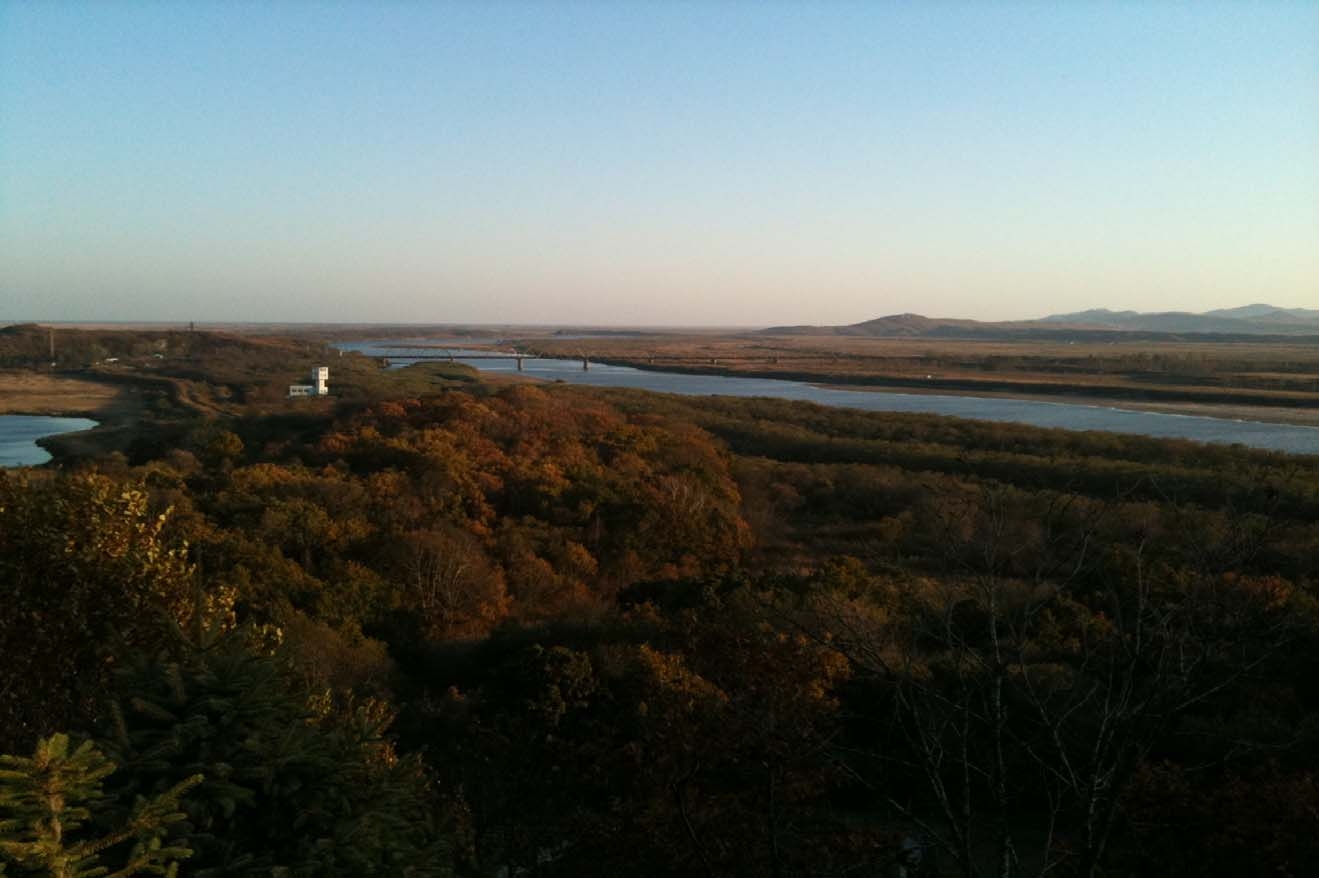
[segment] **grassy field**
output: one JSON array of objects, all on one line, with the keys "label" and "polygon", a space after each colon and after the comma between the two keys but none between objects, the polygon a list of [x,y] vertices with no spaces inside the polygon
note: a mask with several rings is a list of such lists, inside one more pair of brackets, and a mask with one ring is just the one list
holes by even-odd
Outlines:
[{"label": "grassy field", "polygon": [[26,371],[0,372],[0,414],[66,415],[75,414],[93,417],[135,410],[137,406],[134,399],[122,389],[111,384]]}]

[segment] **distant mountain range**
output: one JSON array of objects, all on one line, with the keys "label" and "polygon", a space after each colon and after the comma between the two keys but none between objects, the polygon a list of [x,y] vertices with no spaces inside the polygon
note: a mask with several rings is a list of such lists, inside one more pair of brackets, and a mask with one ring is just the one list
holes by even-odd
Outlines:
[{"label": "distant mountain range", "polygon": [[1164,312],[1148,313],[1099,309],[1045,317],[1040,322],[1152,332],[1238,334],[1287,334],[1319,332],[1319,310],[1295,308],[1290,309],[1264,304],[1254,304],[1235,308],[1213,310],[1201,313],[1183,312]]},{"label": "distant mountain range", "polygon": [[1100,309],[1048,316],[1037,320],[991,322],[957,319],[931,318],[915,314],[892,315],[845,326],[781,326],[762,330],[765,334],[788,335],[830,335],[892,337],[992,338],[1043,337],[1088,337],[1094,335],[1110,335],[1116,332],[1163,336],[1198,335],[1231,336],[1278,336],[1319,335],[1319,309],[1285,308],[1264,304],[1253,304],[1235,308],[1213,310],[1201,313],[1116,311]]}]

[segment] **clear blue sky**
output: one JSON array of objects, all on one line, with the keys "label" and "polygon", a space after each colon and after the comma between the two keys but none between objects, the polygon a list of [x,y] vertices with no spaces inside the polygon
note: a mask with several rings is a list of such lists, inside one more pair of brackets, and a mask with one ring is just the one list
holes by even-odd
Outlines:
[{"label": "clear blue sky", "polygon": [[0,319],[442,321],[692,325],[849,322],[901,311],[995,319],[1086,308],[1200,309],[1256,302],[1319,307],[1319,3],[732,3],[486,3],[0,2]]}]

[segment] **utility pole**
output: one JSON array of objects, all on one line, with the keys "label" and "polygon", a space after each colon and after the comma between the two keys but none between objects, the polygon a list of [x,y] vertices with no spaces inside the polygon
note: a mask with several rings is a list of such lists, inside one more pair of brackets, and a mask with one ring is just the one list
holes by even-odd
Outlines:
[{"label": "utility pole", "polygon": [[52,364],[55,360],[55,339],[53,326],[48,329],[49,354]]}]

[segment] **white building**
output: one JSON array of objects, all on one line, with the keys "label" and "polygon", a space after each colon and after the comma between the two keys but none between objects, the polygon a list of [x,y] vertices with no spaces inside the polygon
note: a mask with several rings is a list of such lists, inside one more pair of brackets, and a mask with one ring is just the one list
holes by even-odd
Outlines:
[{"label": "white building", "polygon": [[316,366],[311,371],[311,384],[305,385],[289,385],[288,397],[328,396],[328,385],[329,369],[325,366]]}]

